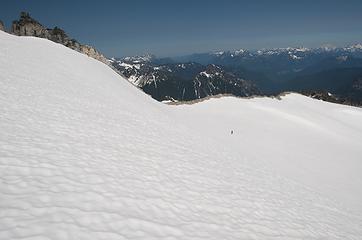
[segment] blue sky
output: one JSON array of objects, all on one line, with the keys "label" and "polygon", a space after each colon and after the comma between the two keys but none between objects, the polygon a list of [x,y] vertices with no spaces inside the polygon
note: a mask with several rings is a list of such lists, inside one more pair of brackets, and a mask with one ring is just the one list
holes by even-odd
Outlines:
[{"label": "blue sky", "polygon": [[20,11],[28,11],[36,19],[48,27],[58,26],[62,28],[71,36],[81,42],[93,45],[108,56],[121,56],[151,53],[160,56],[173,56],[199,52],[222,50],[230,50],[242,48],[251,49],[294,46],[316,47],[326,44],[332,44],[338,46],[362,42],[362,0],[316,0],[312,1],[282,0],[255,0],[251,1],[225,0],[219,1],[209,0],[177,1],[155,0],[119,1],[113,0],[105,1],[71,1],[67,0],[57,1],[33,0],[6,0],[1,2],[0,18],[9,28],[11,21],[18,18]]}]

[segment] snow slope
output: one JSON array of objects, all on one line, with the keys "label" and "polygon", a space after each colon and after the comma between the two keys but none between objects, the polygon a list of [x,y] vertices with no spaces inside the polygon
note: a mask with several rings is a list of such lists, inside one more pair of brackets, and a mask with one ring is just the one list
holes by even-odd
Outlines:
[{"label": "snow slope", "polygon": [[193,105],[170,106],[156,102],[98,61],[49,41],[30,37],[17,37],[0,32],[0,239],[362,239],[362,233],[362,146],[362,109],[326,103],[294,94],[288,95],[281,100],[264,98],[240,99],[229,97],[209,100]]}]

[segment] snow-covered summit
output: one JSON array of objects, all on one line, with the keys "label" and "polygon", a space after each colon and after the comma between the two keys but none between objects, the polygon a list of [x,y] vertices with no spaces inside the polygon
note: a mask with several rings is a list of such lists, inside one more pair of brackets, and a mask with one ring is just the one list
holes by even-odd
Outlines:
[{"label": "snow-covered summit", "polygon": [[223,51],[215,51],[210,53],[210,54],[217,56],[221,56],[226,53]]},{"label": "snow-covered summit", "polygon": [[121,77],[106,65],[63,46],[44,39],[13,36],[0,31],[0,239],[294,239],[360,239],[362,235],[362,184],[361,175],[362,109],[326,103],[295,94],[286,95],[282,100],[266,98],[242,99],[231,97],[216,98],[193,105],[170,106],[155,101]]},{"label": "snow-covered summit", "polygon": [[134,56],[128,56],[123,58],[124,61],[127,61],[135,63],[148,62],[155,58],[155,56],[151,54],[144,54],[146,55]]},{"label": "snow-covered summit", "polygon": [[355,44],[344,48],[344,50],[352,52],[358,51],[362,51],[362,44]]},{"label": "snow-covered summit", "polygon": [[230,53],[230,56],[233,57],[242,55],[248,52],[246,51],[248,50],[241,49],[237,49],[239,50],[236,50]]}]

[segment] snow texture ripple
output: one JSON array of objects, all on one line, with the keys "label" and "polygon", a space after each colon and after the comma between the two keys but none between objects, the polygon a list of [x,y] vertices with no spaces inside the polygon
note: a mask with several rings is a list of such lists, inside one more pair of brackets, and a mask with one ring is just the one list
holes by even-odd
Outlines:
[{"label": "snow texture ripple", "polygon": [[281,100],[264,98],[242,99],[229,97],[210,100],[192,105],[171,106],[156,102],[98,61],[46,40],[29,37],[16,37],[0,31],[0,239],[258,239],[362,239],[362,109],[326,103],[293,94],[287,95]]}]

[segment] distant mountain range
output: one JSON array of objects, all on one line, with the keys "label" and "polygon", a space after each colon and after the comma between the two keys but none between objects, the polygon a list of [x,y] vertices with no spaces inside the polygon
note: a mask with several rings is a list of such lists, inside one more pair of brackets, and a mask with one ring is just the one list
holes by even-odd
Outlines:
[{"label": "distant mountain range", "polygon": [[203,98],[208,96],[220,94],[231,94],[237,96],[241,96],[245,97],[253,95],[260,95],[261,93],[255,85],[251,82],[238,77],[234,73],[226,71],[223,67],[212,64],[204,65],[195,62],[175,63],[156,58],[150,55],[135,57],[128,57],[121,59],[114,58],[109,60],[115,68],[119,70],[130,82],[139,87],[154,98],[160,101],[168,100],[175,101],[186,101]]},{"label": "distant mountain range", "polygon": [[[345,47],[324,47],[311,49],[307,48],[277,48],[273,49],[224,51],[205,53],[200,53],[171,58],[160,58],[150,55],[108,59],[94,48],[80,43],[70,37],[59,27],[47,28],[31,17],[28,13],[22,12],[19,19],[13,22],[9,33],[21,36],[31,36],[45,38],[64,45],[72,49],[87,55],[113,67],[117,72],[124,76],[132,83],[154,98],[160,101],[186,101],[198,99],[217,94],[231,94],[236,96],[247,97],[255,95],[276,95],[288,91],[300,92],[310,96],[329,101],[354,105],[362,105],[362,44],[357,44]],[[0,20],[0,30],[6,30],[3,24]]]},{"label": "distant mountain range", "polygon": [[356,105],[362,104],[362,43],[341,48],[327,47],[310,49],[306,48],[287,48],[265,49],[252,51],[244,50],[202,53],[172,58],[160,58],[150,55],[121,58],[113,58],[109,61],[130,81],[158,100],[172,99],[177,100],[191,100],[221,93],[232,94],[239,96],[262,95],[276,95],[285,91],[308,92],[328,93],[343,102]]}]

